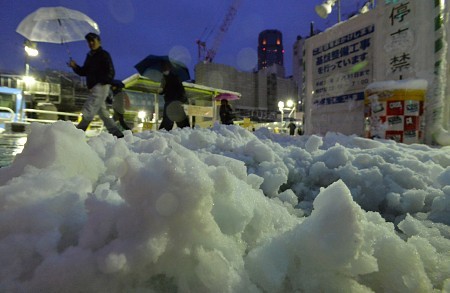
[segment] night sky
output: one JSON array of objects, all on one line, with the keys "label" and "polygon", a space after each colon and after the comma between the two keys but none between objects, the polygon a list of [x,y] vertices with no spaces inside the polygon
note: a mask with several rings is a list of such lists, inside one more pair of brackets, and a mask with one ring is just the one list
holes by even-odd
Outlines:
[{"label": "night sky", "polygon": [[[198,48],[195,40],[205,41],[207,47],[211,47],[230,6],[235,0],[205,0],[201,1],[171,0],[160,1],[148,0],[54,0],[21,0],[17,1],[7,0],[0,0],[0,31],[2,38],[0,45],[0,73],[24,74],[25,54],[23,49],[24,37],[16,32],[17,25],[29,14],[41,7],[62,6],[83,12],[97,22],[100,28],[103,46],[112,56],[116,69],[116,78],[123,79],[137,72],[133,66],[149,54],[175,56],[187,65],[194,79],[194,65],[198,62]],[[241,71],[252,71],[257,65],[257,46],[259,32],[268,29],[276,29],[282,31],[285,54],[286,75],[292,74],[292,49],[297,36],[309,37],[311,21],[316,29],[323,30],[337,23],[337,9],[326,19],[322,19],[316,15],[314,8],[322,0],[265,0],[257,1],[241,0],[236,14],[218,49],[213,62],[232,66]],[[83,62],[88,49],[84,41],[63,44],[38,43],[39,55],[30,61],[31,70],[51,68],[70,71],[66,65],[69,55],[79,63]],[[360,8],[366,2],[361,0],[342,0],[341,7],[343,19]]]}]

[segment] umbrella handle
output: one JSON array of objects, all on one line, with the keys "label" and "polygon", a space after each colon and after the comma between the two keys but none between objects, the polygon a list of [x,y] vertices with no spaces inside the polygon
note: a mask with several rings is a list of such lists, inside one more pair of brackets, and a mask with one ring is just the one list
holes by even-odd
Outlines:
[{"label": "umbrella handle", "polygon": [[61,42],[64,44],[65,44],[66,48],[66,51],[68,55],[70,60],[72,60],[71,52],[69,48],[68,43]]}]

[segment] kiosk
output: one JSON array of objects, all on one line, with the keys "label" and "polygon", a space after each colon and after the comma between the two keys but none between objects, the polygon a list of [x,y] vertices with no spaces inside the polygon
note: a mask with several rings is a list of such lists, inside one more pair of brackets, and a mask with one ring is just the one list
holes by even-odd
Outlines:
[{"label": "kiosk", "polygon": [[[195,84],[196,83],[182,82],[189,102],[185,106],[185,112],[189,117],[191,126],[210,127],[217,121],[220,121],[218,111],[219,103],[214,99],[217,95],[227,93],[241,97],[241,93]],[[164,103],[162,97],[157,93],[161,82],[152,80],[139,74],[135,74],[122,81],[125,85],[124,90],[128,92],[136,92],[146,94],[139,96],[144,97],[145,101],[140,101],[135,98],[130,101],[134,110],[139,110],[149,111],[151,115],[147,115],[148,119],[146,125],[143,129],[146,130],[150,129],[157,130],[159,125],[159,120],[160,104]],[[143,107],[140,109],[135,107]]]}]

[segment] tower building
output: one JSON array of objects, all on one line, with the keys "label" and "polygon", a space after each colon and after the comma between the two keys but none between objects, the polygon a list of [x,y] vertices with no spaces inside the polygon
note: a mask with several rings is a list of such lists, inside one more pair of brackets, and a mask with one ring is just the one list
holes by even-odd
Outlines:
[{"label": "tower building", "polygon": [[283,66],[284,54],[282,39],[282,33],[277,30],[266,30],[259,33],[258,46],[258,70],[269,67],[275,64]]}]

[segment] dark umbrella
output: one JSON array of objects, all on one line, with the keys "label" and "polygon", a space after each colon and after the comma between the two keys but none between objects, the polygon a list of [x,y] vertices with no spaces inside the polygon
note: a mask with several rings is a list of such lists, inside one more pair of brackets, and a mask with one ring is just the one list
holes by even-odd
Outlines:
[{"label": "dark umbrella", "polygon": [[185,64],[176,60],[169,58],[169,56],[165,56],[149,55],[137,64],[135,66],[140,75],[144,76],[150,79],[159,81],[162,77],[162,65],[168,62],[170,63],[172,68],[172,72],[178,76],[182,81],[190,80],[190,76],[189,71]]},{"label": "dark umbrella", "polygon": [[119,80],[114,80],[109,84],[111,84],[111,88],[113,92],[114,95],[122,91],[122,90],[125,86],[123,82]]},{"label": "dark umbrella", "polygon": [[110,84],[112,85],[110,86],[114,86],[121,89],[125,87],[124,83],[120,80],[112,80]]}]

